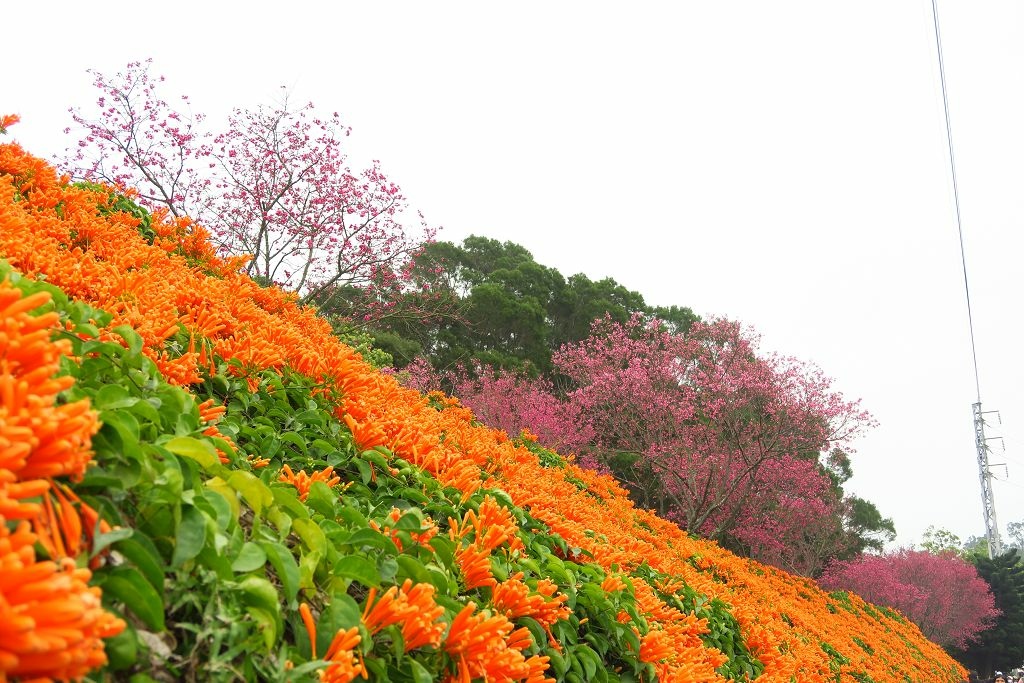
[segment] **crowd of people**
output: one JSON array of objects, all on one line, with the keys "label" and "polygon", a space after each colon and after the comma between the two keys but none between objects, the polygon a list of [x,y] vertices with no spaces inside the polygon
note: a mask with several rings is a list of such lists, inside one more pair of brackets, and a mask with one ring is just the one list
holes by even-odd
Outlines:
[{"label": "crowd of people", "polygon": [[[1024,683],[1024,670],[1014,670],[1007,674],[997,671],[991,680],[991,683]],[[975,672],[971,672],[970,683],[974,683],[976,681],[980,681]]]},{"label": "crowd of people", "polygon": [[1000,671],[996,671],[992,677],[981,677],[977,671],[970,670],[967,683],[1024,683],[1024,669],[1013,669],[1008,673],[1004,673]]}]

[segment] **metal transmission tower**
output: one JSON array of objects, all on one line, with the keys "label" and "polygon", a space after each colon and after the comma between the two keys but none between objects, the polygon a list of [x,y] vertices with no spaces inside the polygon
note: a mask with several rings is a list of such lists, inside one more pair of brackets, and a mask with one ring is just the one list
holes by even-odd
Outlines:
[{"label": "metal transmission tower", "polygon": [[963,270],[969,328],[977,395],[977,400],[972,406],[976,449],[982,493],[983,510],[989,557],[1000,554],[1002,549],[998,528],[993,493],[987,442],[984,431],[984,414],[981,409],[981,394],[966,264],[956,170],[953,148],[947,91],[936,1],[931,0],[935,36],[943,101],[949,157]]},{"label": "metal transmission tower", "polygon": [[974,429],[982,496],[983,509],[989,558],[1002,554],[1002,547],[998,527],[992,487],[992,477],[988,455],[989,450],[984,430],[985,426],[984,413],[981,408],[981,401],[972,404],[974,420]]}]

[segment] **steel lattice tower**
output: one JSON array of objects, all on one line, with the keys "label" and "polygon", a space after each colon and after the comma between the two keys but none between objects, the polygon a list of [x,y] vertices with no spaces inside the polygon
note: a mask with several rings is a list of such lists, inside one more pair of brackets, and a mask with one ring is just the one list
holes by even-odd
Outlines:
[{"label": "steel lattice tower", "polygon": [[975,439],[982,495],[983,511],[989,558],[1002,554],[1001,542],[998,527],[992,487],[992,477],[989,464],[987,440],[985,434],[985,422],[981,402],[972,404],[974,423]]}]

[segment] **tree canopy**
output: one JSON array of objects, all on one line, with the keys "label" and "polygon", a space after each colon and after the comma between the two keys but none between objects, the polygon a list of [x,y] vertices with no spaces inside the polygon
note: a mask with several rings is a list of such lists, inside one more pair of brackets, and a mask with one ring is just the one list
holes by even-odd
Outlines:
[{"label": "tree canopy", "polygon": [[1000,611],[989,584],[971,564],[955,553],[901,549],[877,555],[864,555],[853,560],[832,563],[821,577],[820,584],[827,589],[853,591],[868,601],[897,609],[917,624],[928,638],[947,647],[966,647],[993,626]]}]

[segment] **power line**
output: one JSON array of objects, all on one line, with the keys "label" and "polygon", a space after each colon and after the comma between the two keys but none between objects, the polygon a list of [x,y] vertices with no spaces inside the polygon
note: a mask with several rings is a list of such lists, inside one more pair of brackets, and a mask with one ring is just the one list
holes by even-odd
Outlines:
[{"label": "power line", "polygon": [[1001,553],[1001,546],[992,485],[993,477],[988,457],[989,450],[985,433],[985,412],[982,408],[979,373],[964,244],[958,186],[953,145],[941,38],[936,0],[931,0],[932,11],[945,119],[947,140],[963,273],[977,400],[972,406],[976,451],[982,495],[983,513],[990,558]]},{"label": "power line", "polygon": [[974,331],[972,311],[967,272],[957,177],[950,119],[947,89],[937,7],[936,0],[931,0],[935,38],[937,50],[947,141],[954,198],[955,210],[962,264],[969,329],[974,372],[976,385],[977,403],[981,403],[980,383]]}]

